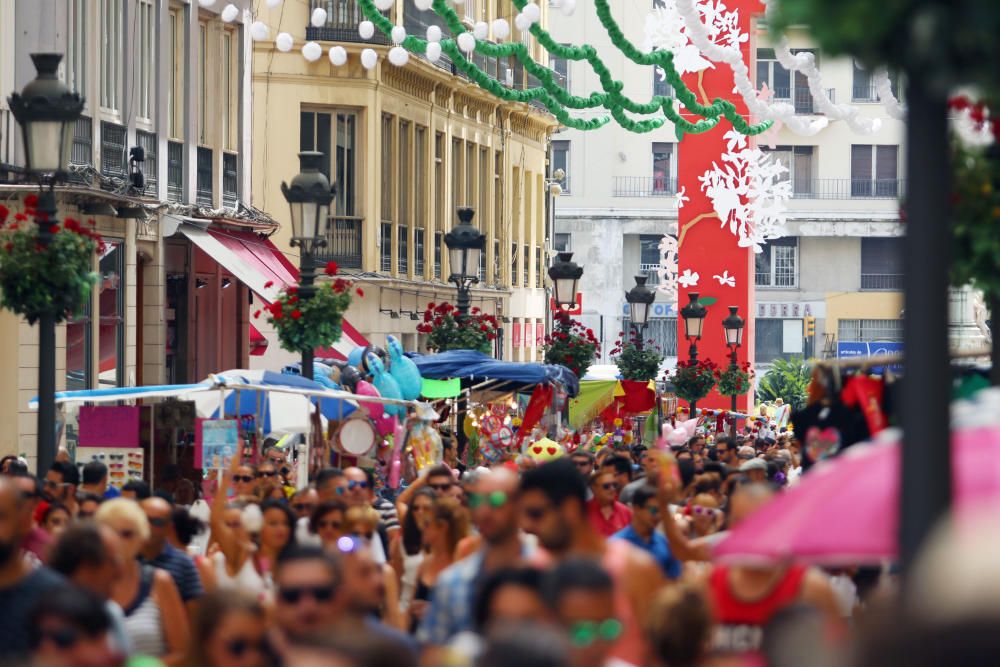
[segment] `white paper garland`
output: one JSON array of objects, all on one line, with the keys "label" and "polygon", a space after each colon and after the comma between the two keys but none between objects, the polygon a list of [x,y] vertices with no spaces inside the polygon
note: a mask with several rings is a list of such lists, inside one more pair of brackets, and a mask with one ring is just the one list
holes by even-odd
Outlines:
[{"label": "white paper garland", "polygon": [[880,68],[874,73],[873,84],[877,93],[885,108],[888,115],[892,118],[899,120],[904,120],[906,116],[906,110],[893,93],[891,82],[889,78],[888,73],[884,68]]}]

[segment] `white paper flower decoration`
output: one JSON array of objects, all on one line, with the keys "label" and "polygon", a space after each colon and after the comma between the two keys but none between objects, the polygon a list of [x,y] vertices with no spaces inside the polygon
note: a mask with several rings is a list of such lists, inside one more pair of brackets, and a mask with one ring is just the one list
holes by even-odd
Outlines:
[{"label": "white paper flower decoration", "polygon": [[391,40],[394,44],[401,44],[405,40],[406,36],[406,30],[402,25],[397,25],[392,28],[390,36]]},{"label": "white paper flower decoration", "polygon": [[281,5],[283,0],[267,0],[266,3],[269,8],[275,8]]},{"label": "white paper flower decoration", "polygon": [[367,40],[371,39],[374,35],[375,27],[371,21],[367,20],[360,22],[358,27],[360,38]]},{"label": "white paper flower decoration", "polygon": [[476,41],[473,35],[468,32],[464,32],[459,34],[456,41],[461,50],[467,53],[472,53],[476,47]]},{"label": "white paper flower decoration", "polygon": [[288,32],[283,32],[278,34],[275,41],[277,49],[282,52],[290,52],[294,45],[294,39]]},{"label": "white paper flower decoration", "polygon": [[214,5],[216,1],[217,0],[199,0],[199,5],[202,7],[210,7]]},{"label": "white paper flower decoration", "polygon": [[514,23],[515,27],[520,31],[526,31],[530,27],[531,23],[523,13],[519,13],[515,16]]},{"label": "white paper flower decoration", "polygon": [[663,236],[659,244],[660,256],[660,261],[657,271],[659,279],[656,289],[667,296],[668,300],[675,302],[677,297],[678,261],[678,242],[675,236],[669,234]]},{"label": "white paper flower decoration", "polygon": [[493,35],[495,39],[500,40],[506,39],[510,34],[510,23],[505,19],[501,18],[493,21],[492,25]]},{"label": "white paper flower decoration", "polygon": [[735,287],[735,277],[729,275],[728,270],[725,270],[722,275],[713,275],[713,278],[719,282],[721,286]]},{"label": "white paper flower decoration", "polygon": [[421,11],[426,11],[430,9],[432,5],[432,0],[414,0],[414,4],[417,9]]},{"label": "white paper flower decoration", "polygon": [[687,288],[697,286],[700,278],[699,274],[697,272],[693,272],[689,269],[685,269],[685,271],[678,277],[677,281],[682,287]]},{"label": "white paper flower decoration", "polygon": [[575,12],[576,6],[576,0],[562,0],[561,7],[562,13],[566,16],[571,16]]},{"label": "white paper flower decoration", "polygon": [[486,40],[489,35],[489,24],[484,21],[479,21],[475,23],[472,32],[473,36],[478,40]]},{"label": "white paper flower decoration", "polygon": [[690,201],[690,198],[686,194],[686,186],[682,186],[676,194],[677,206],[678,209],[682,209],[685,203]]},{"label": "white paper flower decoration", "polygon": [[426,33],[426,37],[428,42],[436,43],[441,41],[442,36],[442,32],[440,26],[432,25],[427,28]]},{"label": "white paper flower decoration", "polygon": [[435,64],[440,58],[442,50],[440,42],[429,42],[427,45],[425,54],[428,61]]},{"label": "white paper flower decoration", "polygon": [[220,15],[221,20],[226,23],[232,23],[239,15],[239,8],[233,4],[227,4],[223,9]]},{"label": "white paper flower decoration", "polygon": [[522,10],[522,13],[532,25],[540,20],[540,7],[536,4],[532,2],[525,5]]},{"label": "white paper flower decoration", "polygon": [[263,41],[267,39],[269,34],[269,29],[267,25],[260,21],[256,21],[251,24],[249,31],[252,39],[256,41]]},{"label": "white paper flower decoration", "polygon": [[377,66],[378,59],[378,55],[376,51],[370,48],[365,48],[361,54],[361,63],[364,68],[370,70]]},{"label": "white paper flower decoration", "polygon": [[317,28],[322,27],[325,25],[327,18],[327,11],[321,7],[316,7],[312,12],[310,21],[312,26]]},{"label": "white paper flower decoration", "polygon": [[338,45],[330,48],[329,53],[329,61],[335,66],[343,66],[347,61],[347,53],[344,47]]},{"label": "white paper flower decoration", "polygon": [[302,50],[303,57],[310,62],[318,61],[322,56],[322,48],[318,43],[310,41],[303,45]]},{"label": "white paper flower decoration", "polygon": [[395,5],[395,0],[374,0],[374,3],[377,9],[384,12],[389,10]]},{"label": "white paper flower decoration", "polygon": [[388,59],[391,64],[398,67],[406,66],[409,58],[409,53],[403,46],[395,46],[388,51]]}]

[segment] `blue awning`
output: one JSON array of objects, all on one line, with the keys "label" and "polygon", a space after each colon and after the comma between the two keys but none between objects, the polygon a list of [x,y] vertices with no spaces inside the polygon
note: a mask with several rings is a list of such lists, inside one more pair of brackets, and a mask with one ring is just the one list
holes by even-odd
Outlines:
[{"label": "blue awning", "polygon": [[412,358],[423,377],[433,379],[461,378],[472,381],[499,380],[507,383],[495,389],[500,390],[511,390],[527,385],[557,383],[564,386],[570,396],[576,396],[579,390],[579,381],[576,375],[565,366],[533,363],[498,361],[481,352],[468,350],[456,350],[442,353],[426,355],[407,354]]}]

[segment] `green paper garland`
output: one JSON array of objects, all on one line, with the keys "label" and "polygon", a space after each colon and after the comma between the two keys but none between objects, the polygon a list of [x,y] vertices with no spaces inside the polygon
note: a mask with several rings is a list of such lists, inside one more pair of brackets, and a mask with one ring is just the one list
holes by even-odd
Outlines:
[{"label": "green paper garland", "polygon": [[[664,50],[643,53],[626,38],[611,15],[607,0],[594,0],[598,16],[613,42],[629,59],[638,64],[662,67],[681,104],[703,119],[693,123],[676,112],[673,98],[656,95],[647,103],[637,102],[622,94],[623,83],[614,79],[591,45],[568,46],[558,43],[539,24],[533,24],[528,30],[548,52],[568,60],[589,62],[600,81],[603,92],[594,92],[585,97],[572,95],[555,81],[553,70],[534,61],[525,45],[520,42],[497,44],[477,39],[475,52],[490,58],[514,57],[542,85],[524,90],[512,89],[490,76],[465,56],[451,37],[440,40],[442,50],[469,79],[499,99],[515,102],[539,101],[565,126],[584,131],[598,129],[613,119],[623,128],[634,133],[646,133],[659,128],[669,119],[673,124],[679,141],[687,133],[695,134],[712,130],[724,116],[743,135],[757,135],[772,126],[769,120],[752,126],[736,110],[732,102],[718,98],[709,105],[703,105],[685,84],[673,65],[673,54]],[[443,19],[454,35],[467,31],[461,19],[445,0],[432,0],[432,10]],[[364,14],[383,34],[390,35],[394,24],[375,7],[372,0],[358,0]],[[590,109],[605,108],[611,115],[587,120],[572,117],[567,109]],[[409,34],[400,45],[413,53],[426,54],[427,41]],[[662,112],[662,116],[639,120],[629,117],[626,113],[648,116]],[[528,0],[510,0],[520,12],[526,5]]]}]

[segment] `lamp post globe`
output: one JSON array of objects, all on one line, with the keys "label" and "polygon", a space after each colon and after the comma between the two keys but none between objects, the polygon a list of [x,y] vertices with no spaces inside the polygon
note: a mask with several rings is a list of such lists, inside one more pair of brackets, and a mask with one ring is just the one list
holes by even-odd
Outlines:
[{"label": "lamp post globe", "polygon": [[[300,171],[288,184],[281,183],[282,193],[289,205],[292,230],[291,245],[300,247],[300,283],[299,298],[306,301],[315,294],[316,254],[318,249],[326,246],[329,226],[329,212],[335,189],[320,168],[325,158],[324,153],[316,151],[304,151],[299,153]],[[314,378],[313,360],[314,350],[302,350],[302,375],[310,380]]]},{"label": "lamp post globe", "polygon": [[448,249],[451,272],[448,280],[456,285],[458,292],[457,308],[461,316],[467,315],[469,308],[469,288],[479,282],[479,268],[482,254],[485,248],[486,236],[471,223],[476,211],[470,207],[459,207],[456,211],[459,222],[444,237],[445,244]]},{"label": "lamp post globe", "polygon": [[[743,332],[745,323],[742,317],[738,316],[738,306],[729,306],[729,315],[723,320],[723,324],[727,345],[730,349],[730,370],[735,371],[738,365],[738,349],[742,346]],[[737,412],[737,397],[735,394],[731,396],[731,413]],[[735,430],[736,418],[731,416],[731,435],[735,436]]]},{"label": "lamp post globe", "polygon": [[638,340],[637,347],[641,350],[643,346],[642,333],[648,322],[651,307],[655,299],[655,291],[646,285],[648,277],[644,275],[636,275],[634,279],[636,284],[627,292],[625,297],[629,307],[631,324],[638,330]]},{"label": "lamp post globe", "polygon": [[680,309],[680,314],[684,321],[685,329],[685,335],[690,344],[689,356],[692,361],[697,360],[697,341],[701,339],[704,320],[707,315],[707,308],[699,302],[700,293],[696,292],[689,292],[689,303]]},{"label": "lamp post globe", "polygon": [[579,281],[583,274],[583,267],[572,261],[573,252],[559,252],[555,260],[548,270],[548,276],[552,280],[554,296],[556,307],[562,310],[570,310],[576,307],[579,290]]}]

